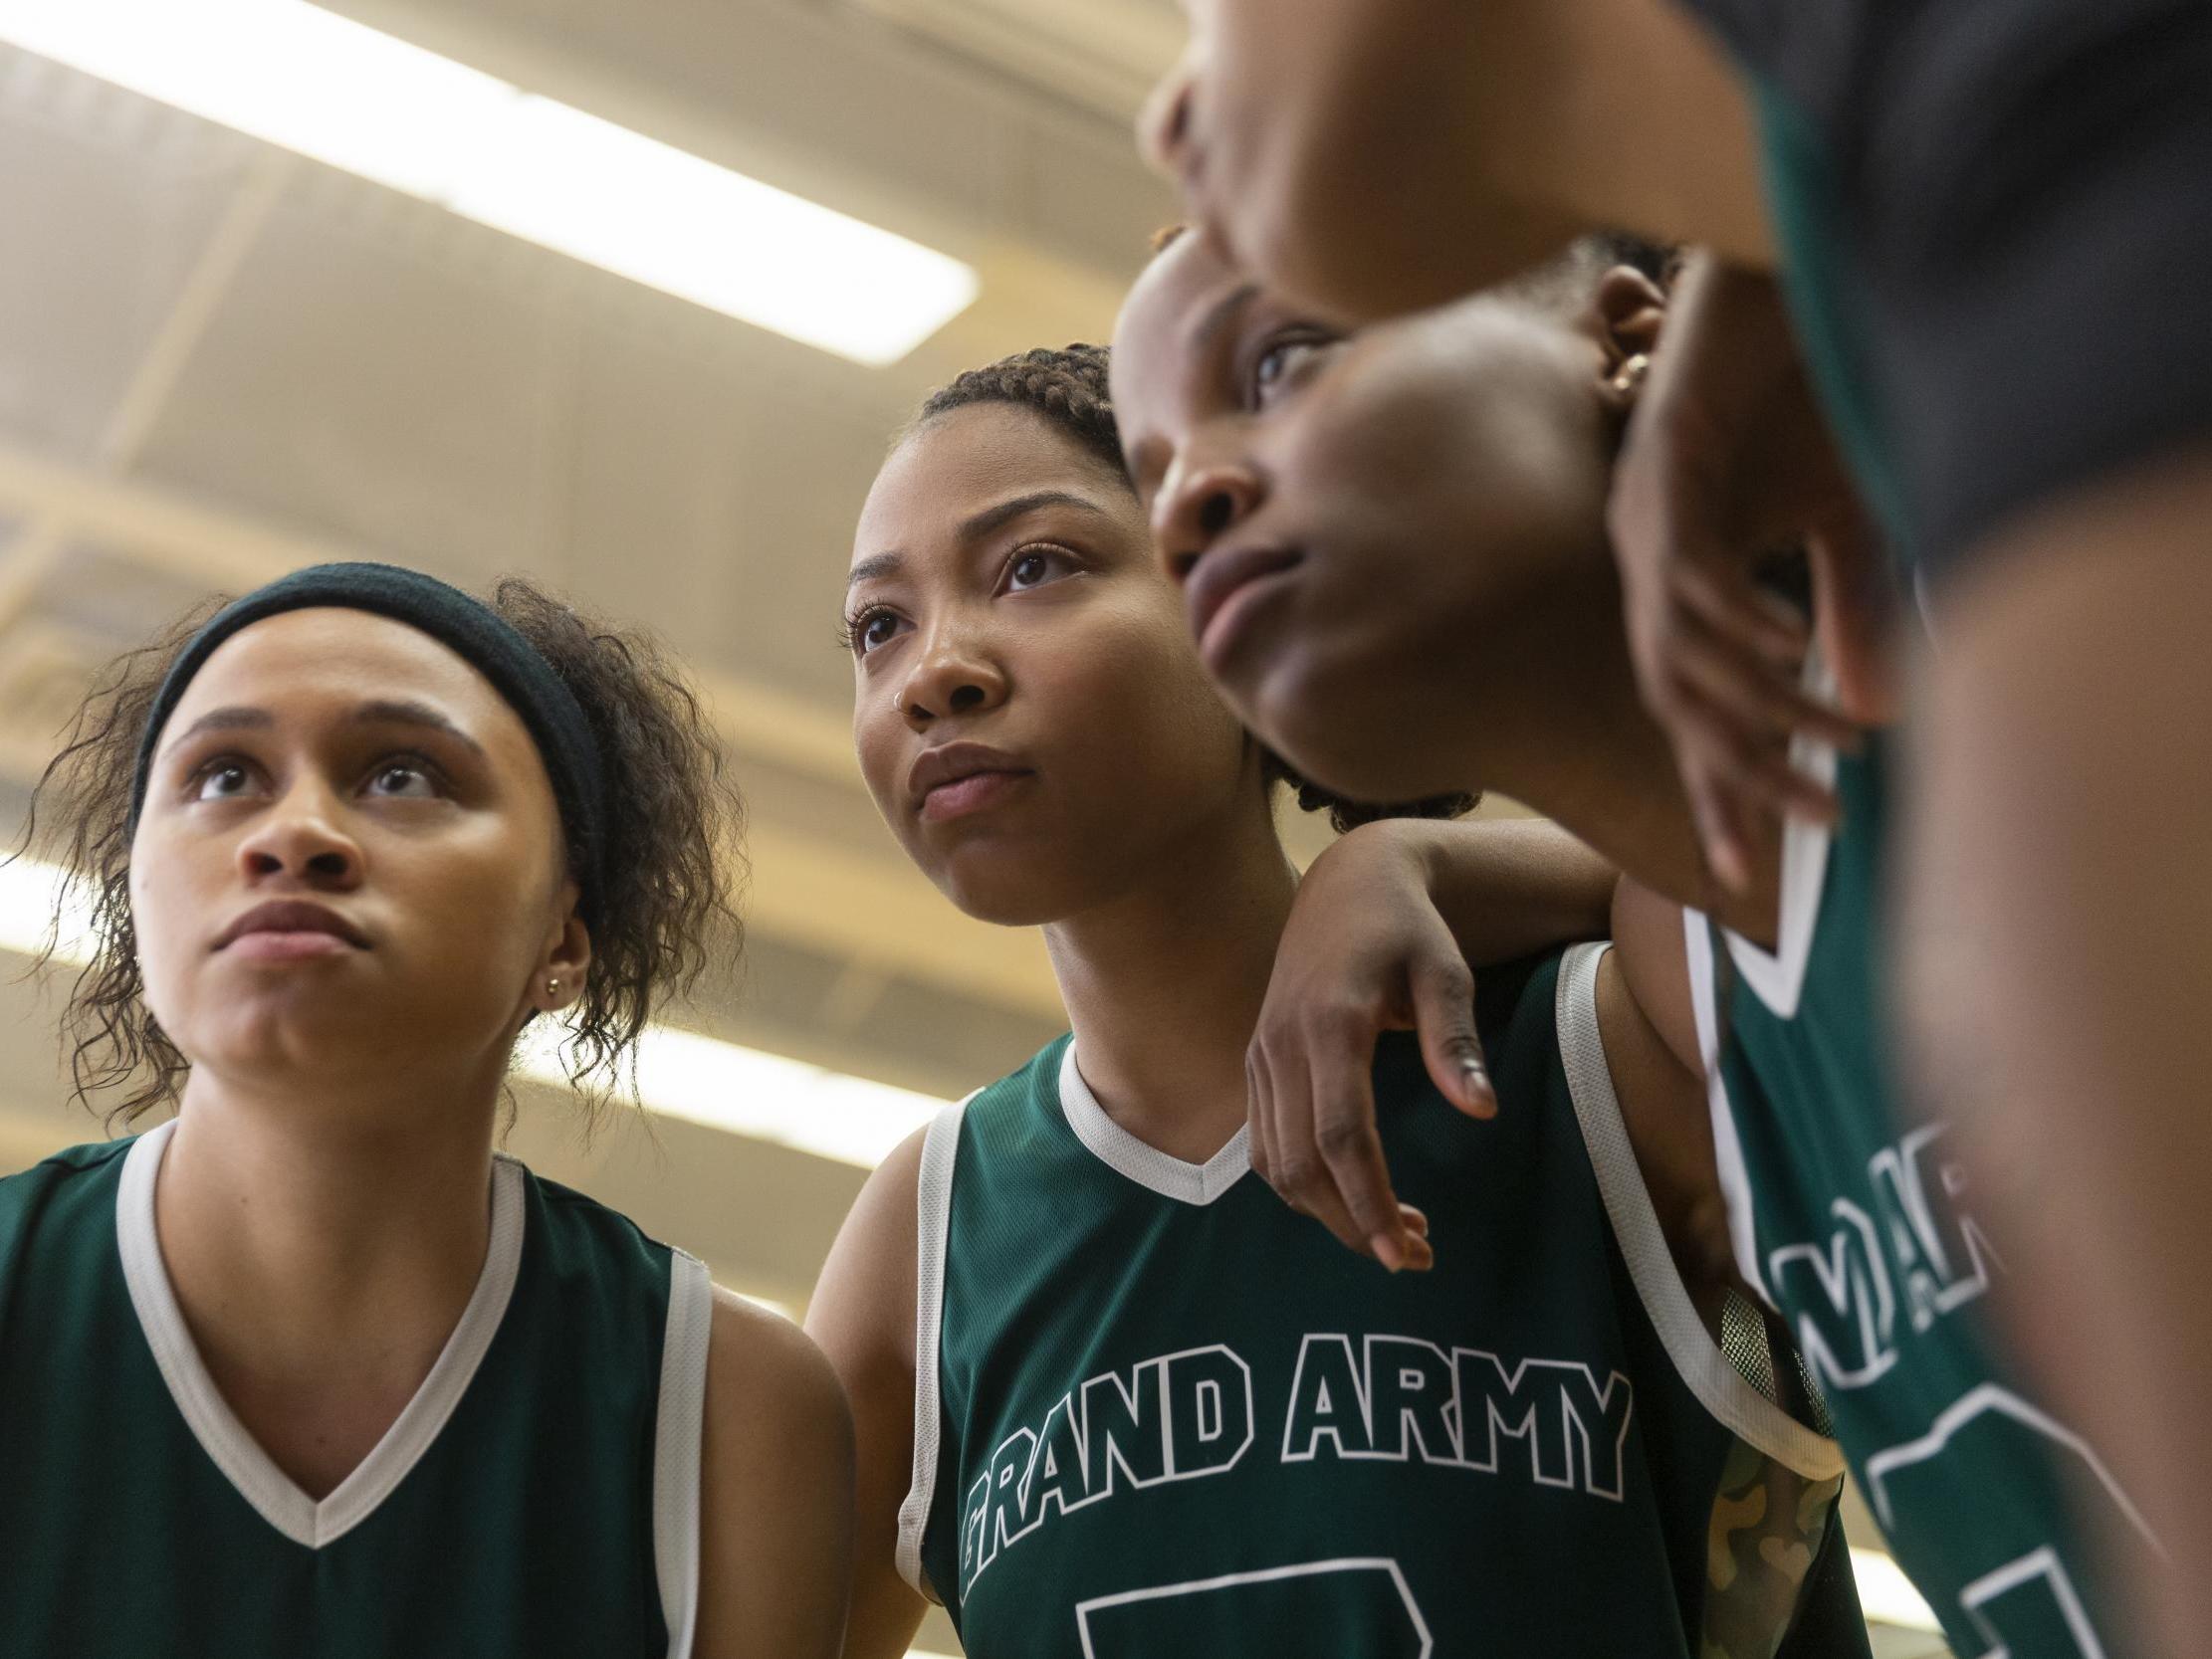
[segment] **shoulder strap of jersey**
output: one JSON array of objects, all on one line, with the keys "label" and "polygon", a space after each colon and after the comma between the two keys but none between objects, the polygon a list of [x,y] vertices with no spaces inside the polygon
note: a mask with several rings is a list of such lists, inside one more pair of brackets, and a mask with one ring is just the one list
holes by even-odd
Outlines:
[{"label": "shoulder strap of jersey", "polygon": [[713,1287],[705,1264],[681,1249],[671,1249],[669,1296],[664,1328],[656,1426],[653,1483],[653,1525],[656,1577],[669,1638],[668,1659],[690,1659],[695,1634],[700,1568],[699,1533],[703,1445],[703,1421],[713,1310]]},{"label": "shoulder strap of jersey", "polygon": [[1596,999],[1598,968],[1608,944],[1589,944],[1572,947],[1562,961],[1555,994],[1558,1040],[1574,1108],[1613,1231],[1645,1310],[1686,1386],[1716,1420],[1750,1445],[1808,1479],[1825,1480],[1841,1474],[1845,1465],[1838,1445],[1797,1421],[1743,1377],[1707,1331],[1682,1282],[1652,1203],[1622,1117],[1602,1041]]},{"label": "shoulder strap of jersey", "polygon": [[964,1114],[975,1093],[943,1109],[926,1130],[917,1184],[915,1390],[912,1482],[899,1513],[895,1563],[902,1577],[920,1593],[935,1601],[922,1567],[921,1548],[931,1509],[940,1453],[941,1405],[939,1391],[939,1361],[947,1243],[950,1229],[952,1186]]},{"label": "shoulder strap of jersey", "polygon": [[1768,1306],[1775,1306],[1761,1273],[1756,1240],[1756,1219],[1746,1157],[1736,1124],[1723,1064],[1724,1029],[1721,975],[1725,958],[1714,949],[1716,928],[1704,914],[1684,907],[1685,960],[1700,1054],[1703,1061],[1716,1163],[1738,1272]]}]

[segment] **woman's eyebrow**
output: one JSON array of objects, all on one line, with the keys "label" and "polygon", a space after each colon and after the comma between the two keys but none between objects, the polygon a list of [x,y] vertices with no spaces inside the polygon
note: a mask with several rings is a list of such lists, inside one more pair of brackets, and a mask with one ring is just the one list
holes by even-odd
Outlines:
[{"label": "woman's eyebrow", "polygon": [[275,718],[267,709],[245,706],[225,706],[211,711],[197,719],[162,747],[163,758],[190,739],[207,731],[226,730],[267,729],[275,725]]},{"label": "woman's eyebrow", "polygon": [[456,739],[481,755],[485,752],[482,743],[440,712],[425,704],[403,700],[373,700],[357,706],[350,717],[350,723],[357,725],[402,725],[431,729]]},{"label": "woman's eyebrow", "polygon": [[874,555],[855,564],[848,572],[848,590],[859,583],[896,573],[903,566],[903,555],[896,550]]},{"label": "woman's eyebrow", "polygon": [[1068,507],[1103,516],[1107,510],[1091,499],[1066,490],[1046,489],[1022,494],[980,511],[961,523],[961,539],[973,541],[1031,512],[1048,507]]}]

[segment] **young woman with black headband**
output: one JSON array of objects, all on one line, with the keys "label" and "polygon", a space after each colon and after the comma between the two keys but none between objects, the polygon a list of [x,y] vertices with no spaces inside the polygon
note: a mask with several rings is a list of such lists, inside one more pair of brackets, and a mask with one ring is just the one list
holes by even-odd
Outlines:
[{"label": "young woman with black headband", "polygon": [[715,857],[738,808],[693,694],[648,639],[602,627],[520,580],[485,603],[411,570],[352,563],[290,575],[122,660],[95,693],[40,792],[68,809],[72,878],[92,904],[96,949],[67,1011],[80,1097],[119,1090],[111,1120],[175,1110],[142,1136],[74,1148],[0,1182],[0,1648],[11,1654],[183,1655],[833,1655],[842,1639],[850,1426],[834,1377],[799,1332],[713,1289],[701,1263],[494,1150],[511,1054],[526,1025],[564,1018],[578,1086],[615,1080],[652,1007],[696,979],[729,900]]}]

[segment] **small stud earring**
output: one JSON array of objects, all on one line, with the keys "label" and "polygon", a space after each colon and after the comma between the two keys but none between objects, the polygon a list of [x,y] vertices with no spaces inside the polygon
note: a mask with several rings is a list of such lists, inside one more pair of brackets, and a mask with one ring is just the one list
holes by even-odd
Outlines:
[{"label": "small stud earring", "polygon": [[1651,366],[1650,354],[1640,352],[1631,355],[1624,361],[1610,383],[1615,391],[1624,394],[1634,393],[1646,377]]},{"label": "small stud earring", "polygon": [[546,989],[549,999],[557,999],[560,993],[561,980],[556,976],[547,979]]}]

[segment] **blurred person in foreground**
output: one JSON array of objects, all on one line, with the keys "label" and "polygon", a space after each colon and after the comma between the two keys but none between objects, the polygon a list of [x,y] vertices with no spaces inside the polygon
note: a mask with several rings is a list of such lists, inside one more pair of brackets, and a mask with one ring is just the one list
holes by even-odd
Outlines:
[{"label": "blurred person in foreground", "polygon": [[[2212,1153],[2212,1024],[2201,1013],[2212,972],[2212,752],[2192,724],[2212,703],[2212,320],[2193,297],[2212,256],[2212,10],[2197,0],[1918,0],[1810,6],[1777,0],[1193,0],[1194,51],[1154,103],[1146,143],[1214,233],[1255,270],[1339,317],[1371,317],[1445,300],[1516,272],[1578,230],[1607,225],[1700,246],[1617,479],[1612,511],[1640,683],[1671,739],[1714,874],[1740,885],[1760,819],[1833,817],[1836,794],[1786,761],[1788,735],[1818,731],[1817,700],[1796,679],[1798,632],[1753,582],[1778,480],[1804,508],[1834,707],[1870,724],[1910,702],[1896,817],[1896,1008],[1913,1094],[1957,1124],[2016,1242],[2015,1279],[2039,1288],[2007,1330],[2071,1414],[2107,1446],[2180,1559],[2212,1558],[2212,1517],[2196,1496],[2212,1465],[2212,1433],[2191,1381],[2212,1366],[2212,1233],[2199,1219]],[[2165,1640],[2183,1651],[2212,1620],[2212,1579],[2192,1573],[2158,1581]],[[1891,630],[1912,691],[1899,698],[1882,640],[1891,558],[1920,614]],[[1848,496],[1836,452],[1890,542],[1879,552]]]}]

